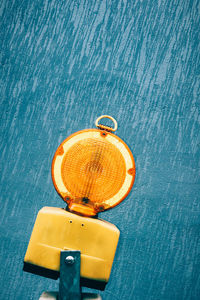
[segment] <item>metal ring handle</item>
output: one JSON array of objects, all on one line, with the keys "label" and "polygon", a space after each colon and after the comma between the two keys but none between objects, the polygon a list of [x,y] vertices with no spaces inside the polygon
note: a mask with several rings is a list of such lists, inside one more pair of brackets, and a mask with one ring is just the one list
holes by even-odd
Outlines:
[{"label": "metal ring handle", "polygon": [[[112,117],[108,115],[103,115],[99,117],[98,117],[95,122],[96,127],[101,128],[99,129],[103,129],[114,132],[115,131],[117,130],[118,125],[116,120]],[[99,121],[104,118],[107,118],[113,121],[114,125],[114,128],[101,124],[99,124]]]}]

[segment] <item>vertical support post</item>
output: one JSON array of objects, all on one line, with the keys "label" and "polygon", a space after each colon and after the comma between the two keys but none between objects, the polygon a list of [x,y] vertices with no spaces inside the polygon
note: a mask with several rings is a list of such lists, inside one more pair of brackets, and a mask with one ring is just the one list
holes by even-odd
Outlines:
[{"label": "vertical support post", "polygon": [[59,295],[59,300],[81,300],[81,296],[80,277],[80,251],[61,251],[60,262],[60,274]]}]

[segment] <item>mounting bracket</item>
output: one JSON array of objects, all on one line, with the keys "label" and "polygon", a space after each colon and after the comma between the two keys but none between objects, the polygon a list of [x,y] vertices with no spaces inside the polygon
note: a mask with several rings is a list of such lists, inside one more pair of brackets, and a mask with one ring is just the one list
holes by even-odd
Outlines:
[{"label": "mounting bracket", "polygon": [[81,296],[80,277],[80,251],[61,251],[60,262],[60,274],[59,295],[59,300],[81,300]]},{"label": "mounting bracket", "polygon": [[103,299],[99,295],[91,293],[81,293],[80,275],[81,255],[80,251],[64,250],[66,251],[61,251],[60,256],[60,275],[59,292],[43,292],[39,299],[40,300],[82,300],[101,300]]}]

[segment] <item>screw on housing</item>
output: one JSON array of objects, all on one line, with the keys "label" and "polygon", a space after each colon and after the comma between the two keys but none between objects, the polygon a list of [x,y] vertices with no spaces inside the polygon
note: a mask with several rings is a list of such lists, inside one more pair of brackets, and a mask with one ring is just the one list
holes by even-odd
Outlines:
[{"label": "screw on housing", "polygon": [[72,256],[67,256],[65,260],[66,264],[70,265],[74,264],[75,260],[76,259]]}]

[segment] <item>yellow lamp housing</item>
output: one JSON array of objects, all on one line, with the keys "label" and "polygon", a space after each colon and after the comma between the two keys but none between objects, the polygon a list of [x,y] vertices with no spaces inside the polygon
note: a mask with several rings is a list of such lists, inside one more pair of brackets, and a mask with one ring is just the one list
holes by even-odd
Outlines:
[{"label": "yellow lamp housing", "polygon": [[84,217],[72,213],[60,208],[48,207],[43,207],[39,212],[35,223],[28,247],[24,260],[24,270],[30,272],[47,277],[55,279],[59,278],[60,262],[60,252],[63,250],[81,250],[81,268],[80,273],[82,280],[82,285],[99,289],[104,289],[107,282],[108,282],[116,249],[120,233],[116,226],[100,219]]}]

